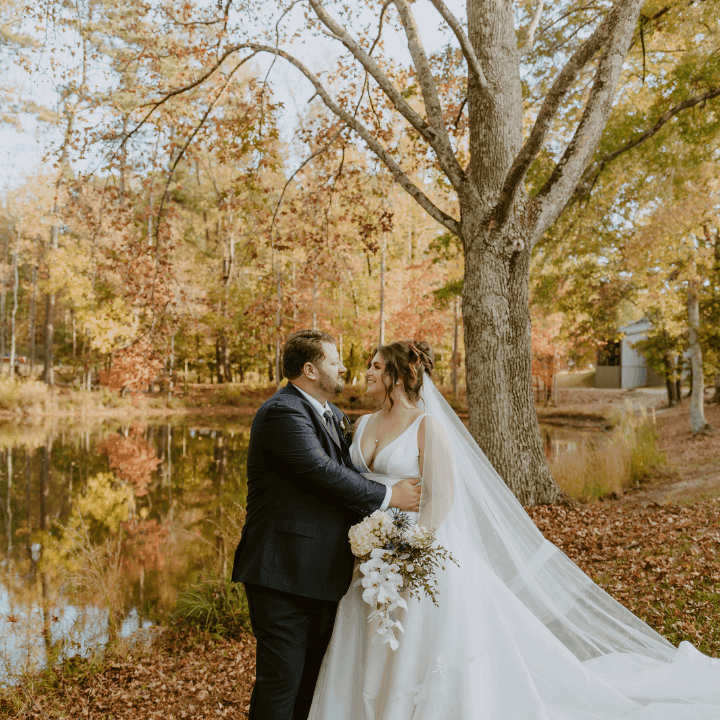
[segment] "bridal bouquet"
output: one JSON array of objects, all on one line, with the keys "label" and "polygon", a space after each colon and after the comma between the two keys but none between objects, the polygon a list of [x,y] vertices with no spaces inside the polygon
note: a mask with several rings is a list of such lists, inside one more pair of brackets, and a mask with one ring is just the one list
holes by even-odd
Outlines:
[{"label": "bridal bouquet", "polygon": [[410,523],[407,513],[397,510],[391,510],[391,514],[378,510],[350,528],[349,535],[352,552],[362,562],[359,569],[363,577],[355,583],[364,587],[363,599],[372,609],[367,621],[379,618],[380,622],[377,631],[378,638],[395,650],[399,644],[394,631],[404,632],[402,625],[395,616],[394,611],[399,607],[407,609],[407,602],[399,595],[402,587],[408,588],[410,597],[418,595],[421,591],[437,605],[437,582],[435,574],[438,565],[444,569],[443,563],[449,561],[457,563],[447,549],[435,544],[435,531]]}]

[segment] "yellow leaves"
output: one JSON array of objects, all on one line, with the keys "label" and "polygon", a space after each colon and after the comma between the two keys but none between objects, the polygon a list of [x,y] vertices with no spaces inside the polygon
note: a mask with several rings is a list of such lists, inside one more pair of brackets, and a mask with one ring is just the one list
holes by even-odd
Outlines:
[{"label": "yellow leaves", "polygon": [[132,315],[121,298],[114,298],[113,300],[106,302],[102,312],[98,312],[91,308],[81,310],[77,312],[76,320],[80,326],[90,334],[92,348],[104,354],[111,353],[126,344],[138,334],[138,321]]},{"label": "yellow leaves", "polygon": [[91,477],[88,481],[86,492],[77,499],[76,508],[71,519],[71,523],[78,526],[81,515],[86,526],[90,520],[102,525],[113,534],[119,530],[121,524],[130,518],[131,496],[131,491],[127,486],[119,484],[113,473],[103,472]]}]

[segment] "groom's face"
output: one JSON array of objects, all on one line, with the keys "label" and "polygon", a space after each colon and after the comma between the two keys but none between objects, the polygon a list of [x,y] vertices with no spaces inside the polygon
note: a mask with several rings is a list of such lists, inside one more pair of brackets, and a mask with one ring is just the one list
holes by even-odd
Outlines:
[{"label": "groom's face", "polygon": [[331,396],[342,392],[344,385],[343,376],[346,370],[339,357],[337,349],[335,345],[331,343],[323,343],[324,354],[324,358],[315,366],[319,375],[318,387],[321,391]]}]

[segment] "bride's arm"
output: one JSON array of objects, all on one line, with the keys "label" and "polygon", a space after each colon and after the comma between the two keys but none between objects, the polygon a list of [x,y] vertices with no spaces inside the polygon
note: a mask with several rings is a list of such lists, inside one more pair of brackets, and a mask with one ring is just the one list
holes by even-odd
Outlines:
[{"label": "bride's arm", "polygon": [[444,520],[453,504],[454,477],[454,466],[452,452],[445,432],[439,423],[432,416],[425,416],[420,423],[418,431],[419,462],[422,479],[419,524],[429,528],[437,528]]}]

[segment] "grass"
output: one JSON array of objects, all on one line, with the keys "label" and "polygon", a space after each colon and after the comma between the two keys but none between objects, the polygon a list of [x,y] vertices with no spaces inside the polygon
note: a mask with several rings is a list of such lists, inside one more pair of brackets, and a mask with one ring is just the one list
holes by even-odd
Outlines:
[{"label": "grass", "polygon": [[213,573],[204,575],[194,584],[179,594],[171,619],[173,626],[191,631],[199,631],[221,637],[239,637],[250,628],[247,601],[243,588],[240,584],[231,582],[227,577]]},{"label": "grass", "polygon": [[644,413],[638,414],[628,412],[615,419],[615,427],[609,436],[591,444],[582,445],[574,452],[561,454],[550,463],[551,472],[561,488],[574,498],[583,502],[600,499],[607,496],[619,496],[628,488],[636,486],[649,476],[654,468],[665,463],[665,455],[657,448],[658,432],[654,418]]}]

